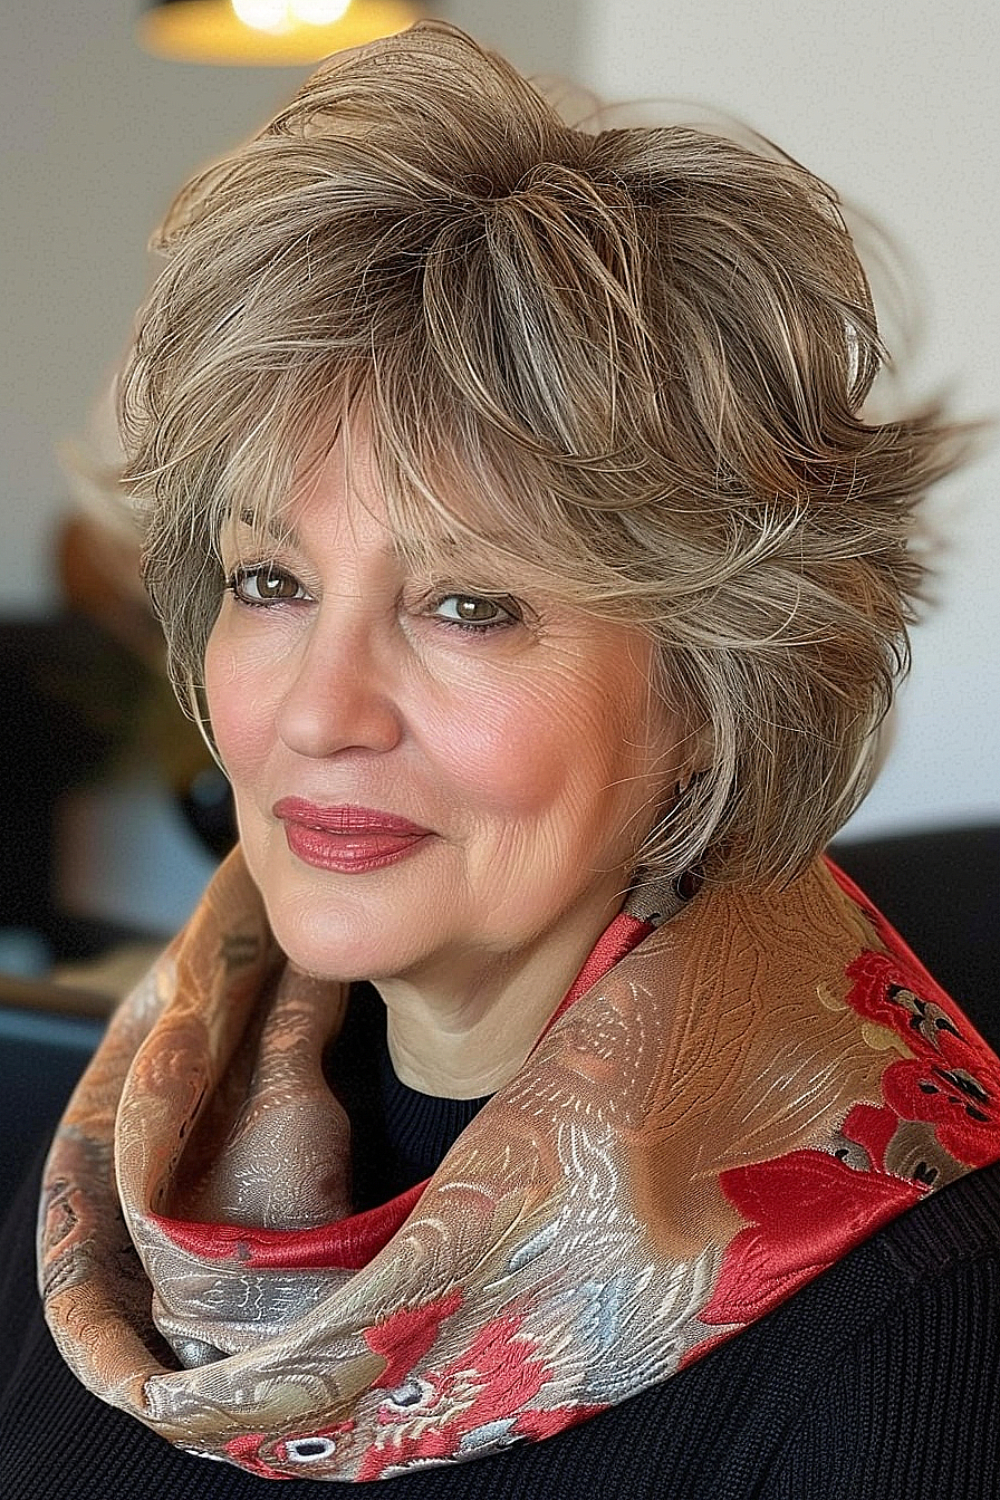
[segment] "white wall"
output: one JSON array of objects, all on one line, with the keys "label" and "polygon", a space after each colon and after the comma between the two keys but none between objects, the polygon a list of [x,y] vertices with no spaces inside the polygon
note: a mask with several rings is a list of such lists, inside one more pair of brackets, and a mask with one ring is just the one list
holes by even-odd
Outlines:
[{"label": "white wall", "polygon": [[[901,241],[923,274],[926,338],[915,385],[950,384],[962,412],[997,411],[1000,333],[997,82],[1000,60],[995,0],[880,7],[870,1],[769,0],[767,7],[720,0],[566,0],[454,0],[449,15],[504,49],[521,67],[573,73],[611,97],[684,96],[711,102],[745,117],[881,217]],[[3,121],[2,404],[0,408],[0,613],[40,610],[51,601],[50,532],[67,499],[53,454],[56,441],[81,430],[91,403],[118,356],[150,269],[143,244],[174,188],[192,168],[250,130],[296,84],[297,70],[207,70],[146,58],[134,46],[129,32],[137,0],[39,0],[31,5],[4,5],[0,14],[0,109]],[[996,503],[1000,457],[995,446],[936,500],[932,517],[947,542],[940,559],[942,603],[915,635],[915,669],[899,710],[896,744],[879,785],[852,827],[859,831],[983,816],[998,809],[996,642],[1000,641],[1000,512]]]},{"label": "white wall", "polygon": [[[737,115],[831,181],[850,200],[875,214],[916,268],[923,328],[919,358],[912,362],[911,391],[947,389],[961,415],[1000,414],[1000,11],[995,0],[909,0],[905,6],[861,0],[768,0],[767,4],[711,0],[588,0],[587,53],[581,64],[583,79],[608,99],[697,99]],[[937,603],[914,633],[914,669],[899,702],[890,755],[876,788],[850,825],[851,834],[1000,815],[1000,445],[994,437],[982,457],[935,497],[928,514],[939,540]]]}]

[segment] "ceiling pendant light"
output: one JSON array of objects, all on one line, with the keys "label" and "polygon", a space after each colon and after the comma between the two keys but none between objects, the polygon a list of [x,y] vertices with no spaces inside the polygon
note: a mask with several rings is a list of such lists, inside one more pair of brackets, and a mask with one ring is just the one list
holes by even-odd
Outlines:
[{"label": "ceiling pendant light", "polygon": [[404,29],[419,19],[421,8],[404,0],[156,0],[146,8],[137,25],[138,40],[146,50],[171,59],[218,64],[303,64]]}]

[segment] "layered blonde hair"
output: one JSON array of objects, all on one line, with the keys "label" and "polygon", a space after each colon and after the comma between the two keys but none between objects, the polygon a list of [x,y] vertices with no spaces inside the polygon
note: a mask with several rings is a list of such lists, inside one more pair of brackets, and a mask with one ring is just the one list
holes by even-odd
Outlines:
[{"label": "layered blonde hair", "polygon": [[700,865],[711,881],[787,879],[803,868],[851,813],[870,782],[877,731],[907,660],[907,619],[922,570],[909,545],[914,501],[956,461],[956,434],[930,409],[903,421],[866,422],[860,410],[883,358],[869,287],[832,190],[792,160],[683,126],[592,131],[570,128],[516,71],[452,28],[430,22],[373,46],[331,58],[258,136],[194,179],[175,201],[158,240],[169,262],[141,312],[121,394],[128,482],[145,522],[145,578],[166,630],[175,682],[191,702],[224,585],[218,538],[235,508],[275,531],[308,455],[327,452],[355,414],[362,414],[396,534],[403,548],[484,544],[546,576],[555,593],[589,611],[638,625],[658,643],[656,692],[691,725],[691,780],[666,802],[643,857],[658,874]]}]

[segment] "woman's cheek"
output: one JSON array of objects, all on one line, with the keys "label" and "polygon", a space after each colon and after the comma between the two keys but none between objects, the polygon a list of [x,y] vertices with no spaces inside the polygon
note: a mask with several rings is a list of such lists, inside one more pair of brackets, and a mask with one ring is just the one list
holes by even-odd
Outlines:
[{"label": "woman's cheek", "polygon": [[238,779],[241,767],[254,765],[266,757],[274,736],[275,703],[270,674],[263,671],[258,652],[250,655],[214,633],[209,640],[205,657],[206,694],[213,736],[223,762],[233,778]]},{"label": "woman's cheek", "polygon": [[579,752],[575,721],[569,702],[555,702],[542,685],[493,683],[480,692],[460,694],[423,715],[421,738],[428,757],[436,763],[443,778],[474,807],[493,810],[508,817],[527,816],[547,806],[565,784],[574,755]]}]

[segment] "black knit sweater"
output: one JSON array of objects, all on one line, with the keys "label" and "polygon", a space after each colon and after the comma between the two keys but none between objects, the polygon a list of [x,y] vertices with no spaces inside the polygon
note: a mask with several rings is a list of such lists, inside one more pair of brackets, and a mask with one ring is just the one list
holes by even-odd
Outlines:
[{"label": "black knit sweater", "polygon": [[[667,1500],[990,1500],[1000,1497],[1000,1165],[964,1177],[907,1212],[775,1311],[661,1386],[541,1443],[519,1446],[492,1457],[365,1485],[359,1494],[406,1500],[580,1500],[580,1496]],[[81,1388],[53,1348],[34,1292],[33,1239],[37,1175],[14,1204],[0,1247],[0,1491],[5,1500],[96,1500],[135,1495],[154,1500],[313,1500],[324,1491],[308,1481],[272,1482],[188,1456]],[[327,1073],[353,1119],[356,1206],[381,1200],[427,1175],[484,1101],[435,1100],[401,1086],[390,1066],[379,1005],[369,995],[357,999]]]}]

